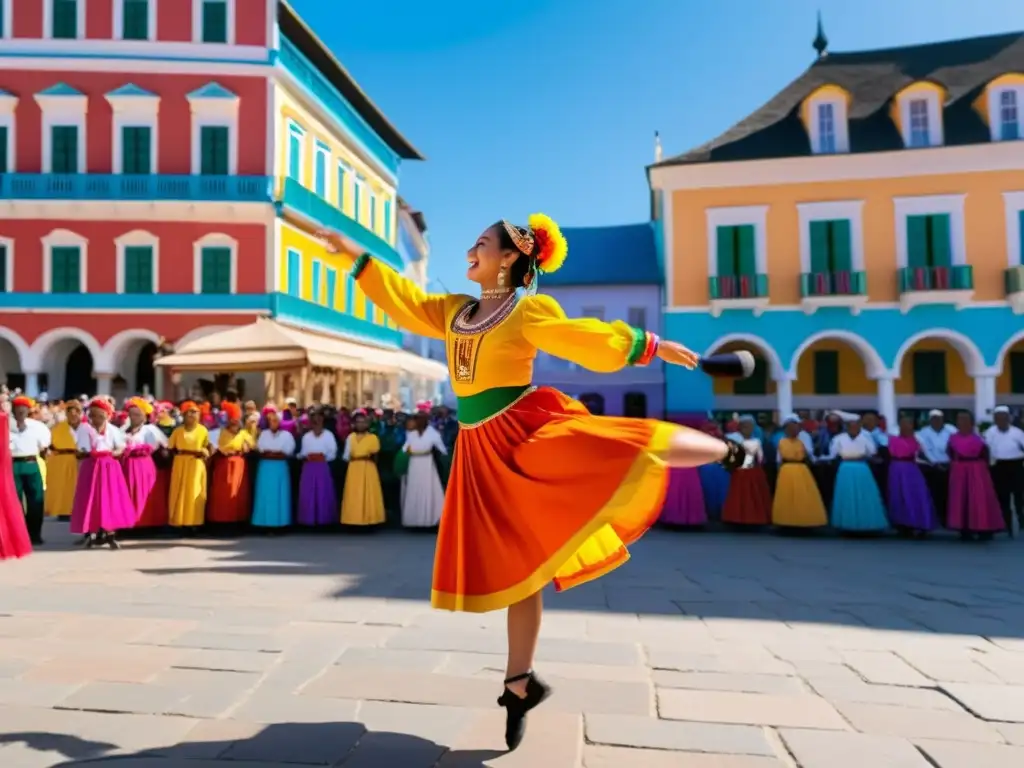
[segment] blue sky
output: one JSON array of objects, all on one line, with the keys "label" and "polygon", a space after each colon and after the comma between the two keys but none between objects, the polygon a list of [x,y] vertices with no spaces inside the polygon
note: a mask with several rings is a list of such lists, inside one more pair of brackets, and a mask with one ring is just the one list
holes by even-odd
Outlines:
[{"label": "blue sky", "polygon": [[401,171],[400,194],[427,216],[432,247],[431,274],[451,291],[467,290],[464,253],[482,229],[503,216],[521,222],[533,211],[547,212],[564,226],[604,225],[645,220],[649,213],[644,166],[653,160],[653,131],[660,131],[667,156],[709,140],[760,105],[812,63],[816,13],[820,10],[832,51],[885,47],[1024,29],[1024,2],[1017,0],[549,0],[388,0],[386,13],[379,4],[328,0],[291,0],[296,8],[392,121],[428,159],[425,163],[406,162]]}]

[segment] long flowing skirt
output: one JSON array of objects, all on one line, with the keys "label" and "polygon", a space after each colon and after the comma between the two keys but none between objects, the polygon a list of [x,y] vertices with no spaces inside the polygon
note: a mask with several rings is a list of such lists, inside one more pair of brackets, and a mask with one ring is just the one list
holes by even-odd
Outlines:
[{"label": "long flowing skirt", "polygon": [[804,462],[783,462],[778,471],[774,498],[772,505],[772,521],[774,525],[782,527],[800,527],[805,528],[822,527],[828,525],[828,516],[814,477],[809,467]]},{"label": "long flowing skirt", "polygon": [[973,532],[995,532],[1005,530],[1005,523],[991,477],[987,461],[953,461],[949,471],[948,516],[947,521],[949,529]]},{"label": "long flowing skirt", "polygon": [[71,532],[76,534],[95,533],[101,530],[110,532],[133,527],[139,516],[129,494],[128,486],[120,462],[111,456],[87,457],[80,465],[70,525]]},{"label": "long flowing skirt", "polygon": [[121,459],[130,497],[137,514],[137,519],[134,527],[155,527],[165,525],[167,521],[167,486],[160,487],[160,474],[151,456],[145,455],[132,455]]},{"label": "long flowing skirt", "polygon": [[24,557],[32,552],[32,548],[21,503],[15,488],[12,465],[9,448],[9,421],[5,415],[0,422],[0,484],[0,560],[12,559]]},{"label": "long flowing skirt", "polygon": [[207,470],[205,460],[196,456],[179,455],[174,457],[172,469],[169,504],[169,525],[179,527],[198,527],[204,523],[207,498]]},{"label": "long flowing skirt", "polygon": [[938,527],[939,522],[935,506],[924,475],[918,464],[912,461],[895,460],[890,463],[888,471],[887,496],[890,523],[895,527],[922,531],[929,531]]},{"label": "long flowing skirt", "polygon": [[386,520],[381,482],[377,466],[374,462],[363,459],[349,461],[345,479],[340,518],[341,524],[359,526],[383,524]]},{"label": "long flowing skirt", "polygon": [[843,461],[838,468],[835,481],[832,509],[832,526],[838,530],[853,532],[865,532],[884,531],[889,527],[889,523],[875,477],[867,463],[862,461]]},{"label": "long flowing skirt", "polygon": [[734,471],[731,481],[729,492],[722,513],[722,521],[734,525],[767,525],[771,523],[772,499],[766,474],[760,466]]},{"label": "long flowing skirt", "polygon": [[79,466],[79,460],[74,453],[66,454],[52,454],[46,461],[47,482],[44,505],[45,515],[49,517],[66,517],[71,515],[73,504]]},{"label": "long flowing skirt", "polygon": [[706,524],[708,518],[705,503],[705,496],[699,471],[695,468],[672,468],[665,500],[659,518],[660,523],[677,526],[700,526]]},{"label": "long flowing skirt", "polygon": [[431,603],[438,608],[476,612],[496,610],[525,599],[553,581],[560,591],[596,578],[623,564],[629,557],[626,547],[649,529],[660,513],[669,477],[663,458],[674,434],[685,427],[644,419],[593,416],[582,404],[553,389],[545,387],[526,392],[504,410],[472,427],[460,430],[437,541]]},{"label": "long flowing skirt", "polygon": [[699,466],[699,473],[708,517],[712,519],[720,519],[722,512],[730,487],[731,477],[728,471],[719,463]]},{"label": "long flowing skirt", "polygon": [[320,461],[306,461],[303,465],[301,473],[297,520],[300,525],[309,526],[335,525],[338,521],[338,502],[330,463]]},{"label": "long flowing skirt", "polygon": [[251,522],[254,527],[280,528],[289,526],[292,521],[292,488],[289,461],[277,459],[261,459],[258,466],[256,482],[255,502]]},{"label": "long flowing skirt", "polygon": [[214,523],[236,523],[248,521],[251,511],[252,490],[249,475],[249,462],[245,455],[222,456],[215,457],[207,507],[207,519]]},{"label": "long flowing skirt", "polygon": [[401,494],[402,526],[418,528],[438,526],[444,504],[445,493],[432,454],[410,456],[408,471],[402,479]]}]

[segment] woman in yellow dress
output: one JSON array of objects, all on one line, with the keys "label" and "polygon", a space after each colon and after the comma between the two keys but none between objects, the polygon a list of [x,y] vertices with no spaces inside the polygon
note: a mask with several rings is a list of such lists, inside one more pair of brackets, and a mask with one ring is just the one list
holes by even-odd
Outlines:
[{"label": "woman in yellow dress", "polygon": [[196,529],[204,523],[207,494],[207,470],[206,463],[209,453],[209,434],[207,429],[199,423],[200,410],[196,403],[188,401],[179,406],[184,421],[171,435],[168,447],[174,456],[172,471],[169,505],[169,522],[170,526]]},{"label": "woman in yellow dress", "polygon": [[340,522],[344,525],[369,526],[385,523],[385,512],[382,488],[377,463],[381,447],[378,437],[368,431],[369,422],[365,413],[361,411],[354,415],[352,426],[353,430],[346,439],[342,459],[347,462]]},{"label": "woman in yellow dress", "polygon": [[670,466],[693,467],[721,460],[731,468],[742,464],[744,448],[678,425],[651,420],[594,416],[580,403],[552,388],[531,386],[534,359],[539,350],[598,372],[612,372],[658,359],[692,368],[700,361],[693,351],[626,323],[568,318],[554,298],[536,293],[538,275],[558,269],[568,248],[555,222],[538,213],[525,228],[503,220],[485,229],[469,248],[467,277],[481,286],[480,299],[465,295],[428,295],[415,284],[365,253],[357,258],[358,245],[338,233],[320,232],[329,251],[351,261],[351,273],[369,299],[402,327],[415,334],[445,340],[453,391],[458,398],[459,434],[435,550],[431,605],[442,609],[481,612],[507,608],[508,652],[505,686],[498,704],[506,709],[506,744],[513,750],[523,738],[526,714],[551,693],[532,671],[542,614],[541,590],[553,581],[557,589],[566,589],[604,575],[629,559],[626,548],[655,522],[661,510]]},{"label": "woman in yellow dress", "polygon": [[778,452],[779,469],[772,509],[772,523],[778,527],[801,528],[822,527],[828,525],[828,517],[820,492],[808,464],[809,454],[806,445],[800,438],[801,425],[799,417],[791,414],[784,422],[784,437],[779,441]]},{"label": "woman in yellow dress", "polygon": [[51,448],[46,461],[46,468],[48,481],[45,496],[45,515],[53,517],[70,517],[73,504],[75,488],[77,481],[79,460],[77,454],[76,432],[81,423],[83,414],[81,404],[78,400],[70,400],[64,407],[65,419],[54,426],[51,431]]}]

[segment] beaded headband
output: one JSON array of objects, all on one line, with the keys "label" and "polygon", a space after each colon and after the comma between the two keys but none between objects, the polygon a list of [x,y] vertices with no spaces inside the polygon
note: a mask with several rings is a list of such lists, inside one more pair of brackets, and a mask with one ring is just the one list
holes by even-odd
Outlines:
[{"label": "beaded headband", "polygon": [[502,224],[515,245],[522,253],[528,256],[532,256],[535,245],[535,239],[532,232],[528,230],[525,232],[517,226],[503,219]]}]

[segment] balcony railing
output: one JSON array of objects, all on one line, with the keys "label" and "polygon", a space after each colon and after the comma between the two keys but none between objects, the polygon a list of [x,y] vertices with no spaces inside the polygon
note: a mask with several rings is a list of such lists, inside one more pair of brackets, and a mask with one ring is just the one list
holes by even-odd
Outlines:
[{"label": "balcony railing", "polygon": [[283,180],[280,204],[316,225],[335,230],[357,244],[361,250],[367,252],[397,270],[403,270],[402,260],[395,248],[371,231],[344,213],[327,200],[301,185],[298,181],[289,177]]},{"label": "balcony railing", "polygon": [[865,271],[837,271],[835,272],[818,272],[802,273],[801,278],[801,296],[807,298],[823,297],[864,296],[867,292]]},{"label": "balcony railing", "polygon": [[940,291],[973,291],[973,268],[969,265],[957,265],[949,267],[906,267],[899,270],[899,287],[900,293]]},{"label": "balcony railing", "polygon": [[7,200],[147,201],[258,202],[272,202],[272,182],[269,176],[240,176],[89,174],[36,174],[16,173],[0,175],[0,199]]},{"label": "balcony railing", "polygon": [[1007,268],[1004,272],[1004,278],[1005,288],[1007,296],[1024,293],[1024,265]]},{"label": "balcony railing", "polygon": [[721,301],[751,299],[766,299],[768,295],[768,275],[761,274],[734,276],[722,276],[709,278],[709,296],[712,301]]},{"label": "balcony railing", "polygon": [[401,347],[402,333],[396,329],[390,329],[367,320],[283,293],[273,293],[268,296],[271,316],[294,324],[317,329],[321,331],[338,333],[374,344],[395,347]]}]

